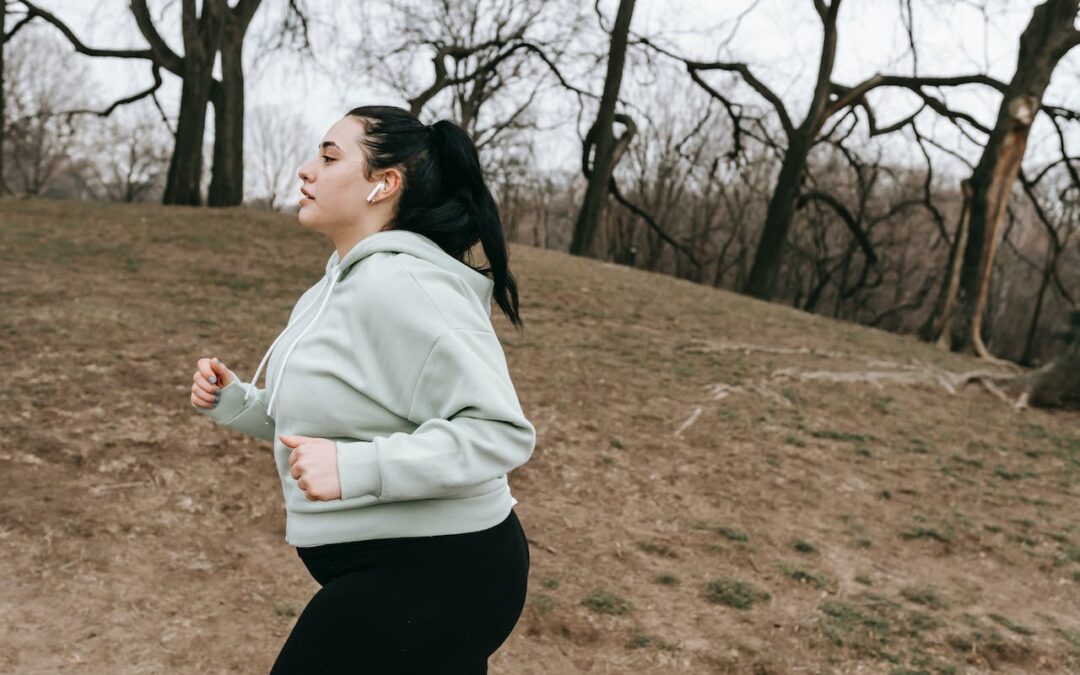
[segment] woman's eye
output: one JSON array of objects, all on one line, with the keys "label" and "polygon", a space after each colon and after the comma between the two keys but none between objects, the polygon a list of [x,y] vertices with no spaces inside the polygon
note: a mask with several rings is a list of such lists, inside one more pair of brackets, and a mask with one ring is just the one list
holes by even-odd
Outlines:
[{"label": "woman's eye", "polygon": [[334,159],[332,158],[327,156],[323,156],[321,157],[325,160],[324,162],[325,164],[325,161],[331,161]]}]

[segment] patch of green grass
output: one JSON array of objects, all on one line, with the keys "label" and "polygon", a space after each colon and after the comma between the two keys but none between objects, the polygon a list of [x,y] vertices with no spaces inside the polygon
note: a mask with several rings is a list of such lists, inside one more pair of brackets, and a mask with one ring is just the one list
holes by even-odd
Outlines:
[{"label": "patch of green grass", "polygon": [[795,550],[801,553],[807,554],[816,553],[817,549],[811,544],[805,541],[801,540],[797,540],[793,545]]},{"label": "patch of green grass", "polygon": [[1038,545],[1038,541],[1032,537],[1025,534],[1016,533],[1008,535],[1008,540],[1014,542],[1021,544],[1030,548],[1034,548]]},{"label": "patch of green grass", "polygon": [[1019,624],[1014,623],[1005,616],[995,613],[986,615],[991,619],[1008,629],[1016,633],[1023,635],[1034,635],[1035,631]]},{"label": "patch of green grass", "polygon": [[952,540],[952,536],[932,528],[919,527],[905,531],[901,533],[902,538],[907,540],[927,538],[937,540],[944,543],[950,543]]},{"label": "patch of green grass", "polygon": [[[953,527],[947,524],[942,528],[937,528],[926,525],[920,525],[901,531],[900,536],[905,540],[928,539],[933,539],[948,544],[952,542],[954,537]],[[912,519],[919,523],[927,523],[927,517],[921,514],[915,514]]]},{"label": "patch of green grass", "polygon": [[730,540],[744,542],[748,541],[748,535],[725,526],[720,526],[716,528],[717,533]]},{"label": "patch of green grass", "polygon": [[865,538],[857,538],[855,542],[856,547],[863,549],[869,549],[872,545],[872,540]]},{"label": "patch of green grass", "polygon": [[[935,617],[919,611],[906,611],[901,604],[878,595],[867,592],[845,600],[827,599],[817,605],[820,612],[818,627],[829,641],[836,645],[850,649],[858,656],[876,658],[900,665],[904,646],[913,646],[918,654],[924,645],[923,633],[941,627],[944,623]],[[917,664],[923,660],[917,655],[911,660]]]},{"label": "patch of green grass", "polygon": [[908,600],[917,604],[923,605],[935,610],[948,609],[948,603],[933,589],[929,587],[912,586],[901,589],[901,595]]},{"label": "patch of green grass", "polygon": [[916,454],[927,454],[931,451],[926,441],[919,437],[910,437],[908,440],[908,445],[903,448],[905,451]]},{"label": "patch of green grass", "polygon": [[279,603],[274,606],[273,610],[276,616],[283,617],[296,617],[299,611],[297,607],[290,603]]},{"label": "patch of green grass", "polygon": [[677,649],[677,644],[649,635],[640,628],[634,628],[625,646],[630,649],[638,649],[650,646],[665,650],[672,650]]},{"label": "patch of green grass", "polygon": [[529,593],[529,599],[530,605],[536,608],[541,613],[547,613],[554,609],[555,603],[554,599],[547,594],[540,592],[535,593]]},{"label": "patch of green grass", "polygon": [[635,629],[631,636],[627,641],[626,646],[630,649],[636,649],[646,647],[653,643],[653,638],[646,633]]},{"label": "patch of green grass", "polygon": [[1036,423],[1027,422],[1020,428],[1020,434],[1022,437],[1041,440],[1049,437],[1050,435],[1044,426]]},{"label": "patch of green grass", "polygon": [[868,440],[868,437],[862,434],[849,432],[826,430],[809,430],[810,435],[817,438],[824,438],[833,440],[864,443]]},{"label": "patch of green grass", "polygon": [[706,583],[705,596],[710,602],[721,604],[739,609],[747,609],[757,602],[771,599],[770,593],[758,589],[750,584],[734,579],[726,577],[719,577]]},{"label": "patch of green grass", "polygon": [[544,588],[553,589],[557,588],[559,586],[559,582],[557,579],[550,577],[545,577],[541,580],[541,584]]},{"label": "patch of green grass", "polygon": [[853,578],[856,582],[866,586],[872,586],[872,580],[868,576],[862,575],[857,575]]},{"label": "patch of green grass", "polygon": [[643,551],[669,558],[679,558],[678,553],[666,545],[664,544],[654,544],[650,542],[637,542],[638,548]]},{"label": "patch of green grass", "polygon": [[870,602],[862,606],[836,600],[825,600],[818,605],[818,609],[824,615],[818,624],[826,638],[836,646],[848,647],[861,656],[871,656],[893,662],[898,661],[898,655],[887,650],[893,640],[893,628],[884,607],[878,603]]},{"label": "patch of green grass", "polygon": [[992,475],[1003,480],[1012,481],[1019,480],[1026,477],[1033,477],[1036,475],[1030,472],[1014,471],[1008,471],[1003,465],[996,465]]},{"label": "patch of green grass", "polygon": [[818,574],[783,563],[779,563],[779,567],[784,574],[789,578],[801,584],[809,585],[816,589],[826,588],[830,583],[824,575]]},{"label": "patch of green grass", "polygon": [[653,578],[654,582],[663,585],[676,585],[679,583],[679,579],[675,576],[667,573],[663,573],[657,575]]},{"label": "patch of green grass", "polygon": [[631,604],[625,599],[613,593],[603,590],[595,590],[581,602],[583,604],[600,613],[615,615],[623,615],[631,611]]},{"label": "patch of green grass", "polygon": [[963,456],[958,454],[953,454],[952,460],[960,464],[976,468],[982,468],[984,463],[980,460]]},{"label": "patch of green grass", "polygon": [[891,414],[894,412],[889,408],[889,404],[896,400],[891,396],[886,395],[884,396],[875,396],[871,398],[871,404],[874,409],[883,414]]}]

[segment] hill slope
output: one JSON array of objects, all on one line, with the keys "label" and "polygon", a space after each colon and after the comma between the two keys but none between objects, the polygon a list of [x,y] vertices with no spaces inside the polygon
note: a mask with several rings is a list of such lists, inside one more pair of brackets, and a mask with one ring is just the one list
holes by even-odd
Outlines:
[{"label": "hill slope", "polygon": [[[518,334],[495,308],[512,376],[540,438],[532,460],[509,476],[532,552],[529,601],[517,629],[490,664],[496,673],[944,672],[1064,672],[1080,665],[1080,414],[1012,410],[975,385],[951,394],[926,373],[983,368],[978,362],[901,337],[653,274],[514,244],[510,264],[520,284],[525,333]],[[191,410],[188,398],[195,359],[214,354],[247,379],[303,289],[320,277],[332,246],[285,216],[244,211],[46,201],[1,202],[0,221],[4,323],[0,466],[9,480],[0,500],[0,672],[187,673],[266,673],[299,611],[318,587],[283,538],[284,512],[269,445],[216,427]],[[870,370],[912,381],[835,381]]]}]

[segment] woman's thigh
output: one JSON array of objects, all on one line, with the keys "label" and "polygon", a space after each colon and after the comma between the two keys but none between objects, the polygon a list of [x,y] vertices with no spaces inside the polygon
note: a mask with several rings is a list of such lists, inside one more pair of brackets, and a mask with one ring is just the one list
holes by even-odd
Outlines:
[{"label": "woman's thigh", "polygon": [[529,560],[528,543],[513,511],[506,521],[493,528],[480,532],[419,539],[372,550],[335,565],[335,569],[348,570],[331,577],[307,604],[282,648],[271,674],[315,673],[412,674],[486,673],[487,658],[507,639],[521,614],[525,599]]}]

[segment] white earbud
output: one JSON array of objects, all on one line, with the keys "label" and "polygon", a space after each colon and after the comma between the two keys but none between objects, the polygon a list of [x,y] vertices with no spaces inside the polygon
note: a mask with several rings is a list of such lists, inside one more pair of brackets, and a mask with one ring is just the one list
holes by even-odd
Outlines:
[{"label": "white earbud", "polygon": [[383,181],[379,181],[368,196],[367,200],[369,204],[373,203],[373,200],[376,194],[381,190],[385,189],[385,184]]}]

